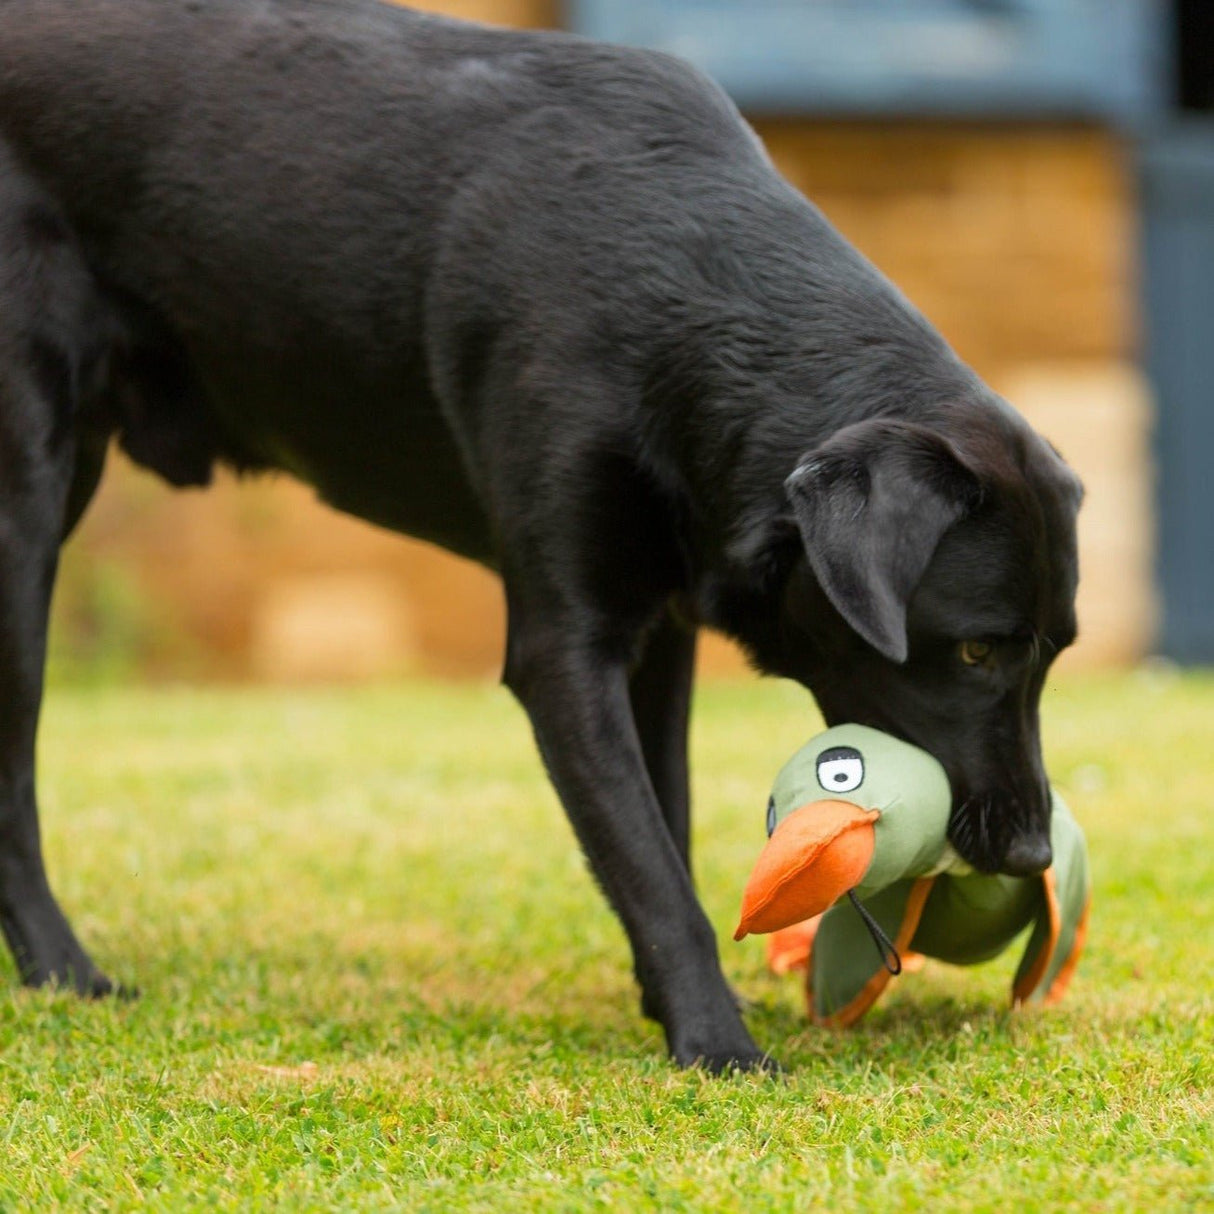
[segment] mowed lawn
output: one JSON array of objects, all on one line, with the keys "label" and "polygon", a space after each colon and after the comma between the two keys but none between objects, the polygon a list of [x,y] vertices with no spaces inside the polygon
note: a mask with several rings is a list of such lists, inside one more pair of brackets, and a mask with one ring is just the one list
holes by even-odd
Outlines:
[{"label": "mowed lawn", "polygon": [[1061,683],[1048,692],[1044,724],[1051,772],[1089,833],[1096,892],[1089,950],[1065,1004],[1048,1012],[1010,1013],[1005,1005],[1015,954],[969,971],[935,966],[901,980],[862,1026],[841,1035],[807,1027],[798,980],[765,973],[762,940],[730,941],[741,890],[764,837],[764,808],[773,772],[818,725],[805,692],[779,683],[709,684],[698,696],[694,728],[697,875],[728,973],[749,1001],[752,1032],[790,1069],[787,1078],[713,1078],[669,1066],[658,1029],[641,1019],[623,938],[583,865],[514,702],[498,687],[425,685],[341,690],[52,690],[41,736],[43,814],[50,871],[58,893],[100,964],[142,992],[137,1001],[84,1004],[63,995],[19,991],[6,954],[0,974],[0,1208],[536,1210],[1079,1209],[1214,1209],[1214,679],[1145,672]]}]

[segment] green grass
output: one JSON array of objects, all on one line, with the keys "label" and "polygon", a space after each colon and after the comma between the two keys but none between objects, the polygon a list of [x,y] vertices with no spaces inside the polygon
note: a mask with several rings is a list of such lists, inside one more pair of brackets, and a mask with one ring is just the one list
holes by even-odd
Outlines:
[{"label": "green grass", "polygon": [[730,976],[752,1001],[751,1029],[792,1071],[785,1080],[678,1073],[665,1061],[659,1031],[640,1019],[622,935],[587,876],[514,704],[500,689],[427,685],[342,691],[53,691],[40,747],[45,831],[55,887],[101,965],[143,991],[137,1002],[83,1004],[63,995],[18,991],[7,961],[0,971],[0,1208],[542,1210],[1071,1209],[1214,1209],[1214,813],[1214,680],[1145,674],[1064,683],[1049,693],[1044,722],[1052,773],[1089,833],[1096,890],[1090,948],[1065,1004],[1053,1011],[1010,1014],[1005,1005],[1014,956],[965,972],[933,966],[895,987],[861,1027],[839,1036],[806,1026],[798,982],[765,973],[762,941],[729,941],[743,883],[761,842],[771,774],[817,725],[803,692],[780,684],[710,685],[698,699],[694,738],[698,876]]}]

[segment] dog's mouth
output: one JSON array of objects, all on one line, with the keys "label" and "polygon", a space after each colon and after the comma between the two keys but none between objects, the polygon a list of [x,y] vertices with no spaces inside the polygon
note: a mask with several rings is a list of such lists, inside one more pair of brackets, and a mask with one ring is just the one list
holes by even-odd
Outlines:
[{"label": "dog's mouth", "polygon": [[1008,828],[1003,823],[1016,821],[1017,802],[1009,806],[993,794],[969,796],[955,809],[949,823],[948,840],[961,858],[980,872],[1021,877],[1035,876],[1045,871],[1053,860],[1048,825],[1044,829]]},{"label": "dog's mouth", "polygon": [[991,847],[987,825],[989,818],[989,798],[970,796],[954,809],[949,822],[948,840],[960,856],[980,871],[991,872],[996,868],[990,863]]}]

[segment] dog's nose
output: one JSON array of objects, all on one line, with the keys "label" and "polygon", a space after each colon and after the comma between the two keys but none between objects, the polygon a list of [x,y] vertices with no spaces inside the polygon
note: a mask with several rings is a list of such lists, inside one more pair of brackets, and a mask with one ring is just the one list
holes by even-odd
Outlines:
[{"label": "dog's nose", "polygon": [[1017,837],[1009,846],[1000,870],[1007,875],[1025,877],[1037,875],[1045,871],[1052,863],[1052,850],[1049,838],[1045,836],[1030,835]]}]

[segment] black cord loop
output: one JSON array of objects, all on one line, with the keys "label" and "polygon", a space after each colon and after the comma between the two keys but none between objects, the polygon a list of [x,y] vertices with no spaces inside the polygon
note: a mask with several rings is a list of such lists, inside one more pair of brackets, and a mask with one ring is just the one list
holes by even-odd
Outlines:
[{"label": "black cord loop", "polygon": [[848,896],[865,924],[879,953],[883,967],[894,977],[902,973],[902,960],[895,946],[876,919],[859,900],[854,890],[849,890]]}]

